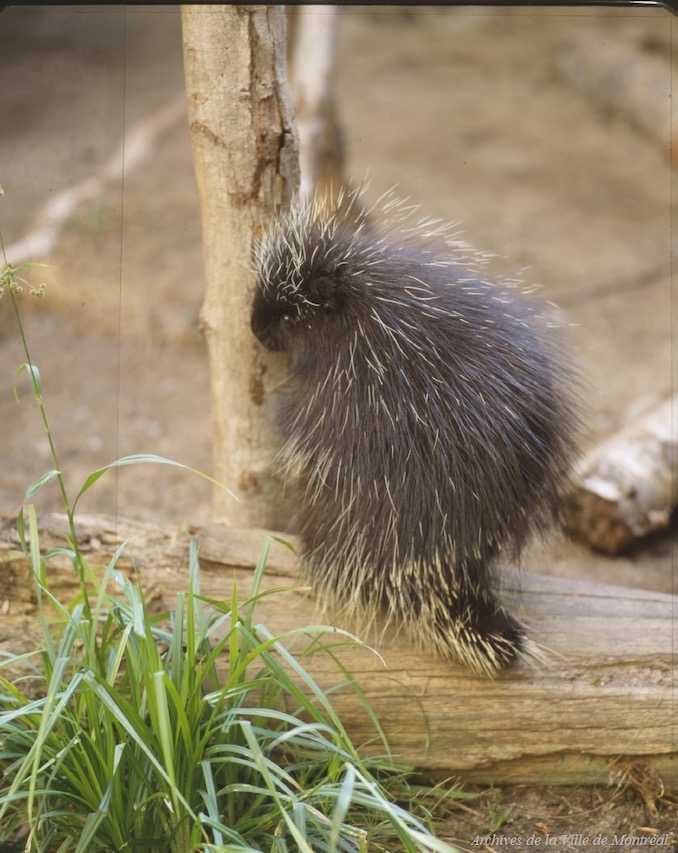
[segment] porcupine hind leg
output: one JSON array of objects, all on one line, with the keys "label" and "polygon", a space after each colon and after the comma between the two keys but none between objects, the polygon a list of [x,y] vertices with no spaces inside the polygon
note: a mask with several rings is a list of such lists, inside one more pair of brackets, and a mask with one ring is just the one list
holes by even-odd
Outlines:
[{"label": "porcupine hind leg", "polygon": [[483,573],[474,573],[468,569],[462,573],[458,572],[453,583],[438,592],[434,598],[435,604],[429,615],[430,623],[424,628],[438,654],[458,660],[479,674],[494,676],[500,671],[516,662],[526,651],[530,652],[534,643],[528,639],[526,628],[508,613],[495,594]]}]

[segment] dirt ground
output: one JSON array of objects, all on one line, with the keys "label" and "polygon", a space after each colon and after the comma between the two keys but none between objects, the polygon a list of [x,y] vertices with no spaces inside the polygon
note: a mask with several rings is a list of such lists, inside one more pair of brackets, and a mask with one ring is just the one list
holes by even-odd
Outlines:
[{"label": "dirt ground", "polygon": [[[591,444],[672,392],[672,278],[673,172],[667,146],[622,111],[611,109],[571,84],[560,62],[574,44],[625,44],[665,71],[667,121],[670,113],[673,17],[662,8],[487,8],[469,7],[345,7],[341,15],[336,92],[349,177],[359,181],[369,172],[373,197],[394,185],[428,214],[459,222],[468,243],[496,254],[495,269],[535,284],[565,312],[586,383],[586,444]],[[21,302],[32,359],[40,367],[52,432],[71,488],[77,489],[88,473],[124,454],[154,452],[208,472],[211,464],[208,364],[197,322],[203,289],[200,223],[187,126],[181,117],[161,136],[151,157],[113,180],[69,216],[35,280],[47,282],[47,298]],[[182,93],[183,81],[179,13],[175,7],[12,7],[0,15],[0,186],[0,227],[7,248],[34,230],[43,205],[60,192],[97,173],[114,154],[126,130]],[[668,795],[654,815],[636,789],[613,787],[493,790],[455,810],[448,820],[449,836],[462,850],[545,847],[566,851],[605,845],[607,850],[678,849],[676,812]],[[19,381],[21,402],[15,402],[11,388],[23,355],[6,299],[0,305],[0,422],[2,426],[1,512],[16,509],[27,486],[51,466],[48,445],[24,381]],[[171,468],[148,466],[107,475],[83,501],[81,510],[178,523],[204,523],[209,517],[210,487],[203,481]],[[621,558],[604,558],[568,541],[538,552],[528,568],[667,592],[677,589],[673,563],[675,533],[669,533]],[[39,508],[59,509],[58,495],[44,491]]]}]

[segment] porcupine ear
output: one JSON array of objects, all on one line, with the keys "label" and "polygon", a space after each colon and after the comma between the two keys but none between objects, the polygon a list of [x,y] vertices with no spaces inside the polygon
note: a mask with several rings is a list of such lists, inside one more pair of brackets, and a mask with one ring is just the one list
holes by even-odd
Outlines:
[{"label": "porcupine ear", "polygon": [[342,292],[340,275],[337,271],[329,268],[316,272],[307,283],[307,296],[310,302],[318,307],[323,313],[330,315],[338,312],[344,307],[345,296]]}]

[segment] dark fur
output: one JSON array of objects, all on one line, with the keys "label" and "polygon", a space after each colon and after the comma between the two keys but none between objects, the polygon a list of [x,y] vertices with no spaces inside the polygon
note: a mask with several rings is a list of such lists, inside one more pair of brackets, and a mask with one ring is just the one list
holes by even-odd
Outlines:
[{"label": "dark fur", "polygon": [[264,346],[291,354],[291,374],[280,395],[277,422],[283,441],[283,467],[297,488],[297,527],[302,543],[302,556],[309,578],[324,600],[371,615],[379,608],[407,626],[419,644],[492,675],[530,647],[523,627],[502,607],[493,589],[492,568],[499,554],[517,557],[531,533],[551,522],[573,454],[575,425],[572,373],[554,331],[534,303],[513,286],[492,284],[471,270],[473,257],[420,231],[414,239],[393,228],[385,236],[365,233],[364,220],[353,227],[330,212],[298,206],[279,222],[258,248],[258,285],[253,302],[252,329]]}]

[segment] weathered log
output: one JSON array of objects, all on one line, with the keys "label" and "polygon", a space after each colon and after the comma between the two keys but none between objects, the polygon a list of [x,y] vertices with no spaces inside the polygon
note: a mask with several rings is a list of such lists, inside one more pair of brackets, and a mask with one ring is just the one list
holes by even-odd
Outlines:
[{"label": "weathered log", "polygon": [[565,499],[564,508],[565,522],[569,530],[596,550],[616,554],[650,533],[668,526],[676,495],[673,486],[678,477],[678,455],[673,428],[673,399],[664,402],[611,436],[582,459],[575,472],[572,489]]},{"label": "weathered log", "polygon": [[[506,596],[522,611],[537,641],[550,651],[550,662],[537,668],[519,667],[493,680],[478,677],[459,667],[418,652],[405,635],[381,627],[375,653],[364,647],[347,646],[336,652],[361,685],[399,759],[438,777],[452,775],[479,782],[557,784],[606,782],[621,764],[652,769],[670,789],[678,784],[678,730],[674,663],[678,649],[678,633],[673,622],[675,601],[672,596],[528,574],[504,574]],[[265,531],[228,529],[216,526],[188,531],[102,517],[79,518],[80,545],[92,565],[106,563],[121,540],[132,537],[120,567],[137,572],[143,588],[164,607],[171,607],[176,592],[187,588],[189,531],[200,544],[202,593],[230,600],[234,579],[241,598],[251,590],[252,571],[264,543]],[[20,549],[12,517],[0,517],[0,605],[5,613],[0,628],[0,645],[6,649],[25,648],[36,626],[30,569]],[[277,634],[312,622],[314,606],[299,583],[297,561],[290,551],[274,541],[264,577],[264,589],[283,588],[287,590],[261,599],[257,619]],[[353,740],[368,750],[382,750],[369,719],[353,692],[348,687],[333,694],[333,702]],[[313,655],[303,662],[324,688],[343,681],[343,676],[327,656]],[[52,587],[66,600],[76,587],[69,563],[49,562]],[[64,519],[56,515],[40,518],[42,549],[63,544]]]}]

